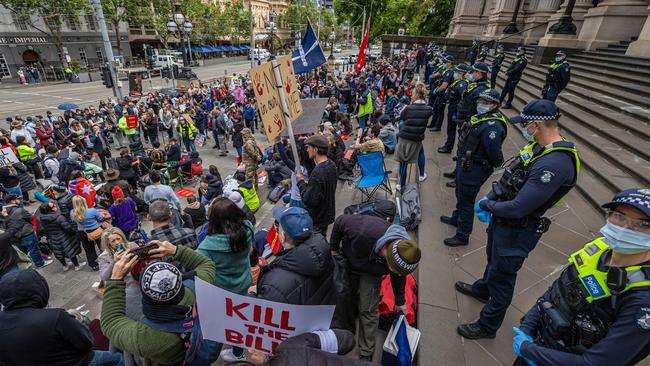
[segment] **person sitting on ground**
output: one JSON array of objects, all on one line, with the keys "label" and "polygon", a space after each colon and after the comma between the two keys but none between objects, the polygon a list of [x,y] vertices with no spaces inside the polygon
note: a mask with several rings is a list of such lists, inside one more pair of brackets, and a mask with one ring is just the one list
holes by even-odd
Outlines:
[{"label": "person sitting on ground", "polygon": [[181,149],[177,139],[176,138],[172,138],[169,143],[166,154],[167,162],[171,163],[175,163],[181,160]]},{"label": "person sitting on ground", "polygon": [[[246,220],[244,213],[228,198],[218,197],[211,203],[208,215],[208,235],[199,245],[197,252],[209,257],[214,263],[217,269],[215,281],[210,282],[223,289],[241,295],[246,295],[252,282],[252,277],[249,256],[249,252],[252,246],[254,229],[253,224]],[[221,358],[227,362],[242,361],[246,359],[244,349],[237,347],[232,348],[221,352]]]},{"label": "person sitting on ground", "polygon": [[82,365],[122,365],[122,354],[103,351],[93,351],[93,338],[89,329],[61,308],[48,308],[50,290],[46,279],[34,269],[14,271],[4,275],[0,281],[0,303],[4,309],[0,313],[0,324],[5,325],[0,328],[0,336],[3,340],[0,344],[0,365],[51,365],[55,366]]},{"label": "person sitting on ground", "polygon": [[366,138],[362,138],[362,131],[360,131],[355,145],[355,150],[359,153],[365,153],[374,152],[378,151],[384,153],[384,146],[382,140],[379,139],[380,125],[374,124],[368,129]]},{"label": "person sitting on ground", "polygon": [[176,210],[180,211],[181,207],[180,201],[174,191],[170,186],[161,183],[162,176],[160,172],[154,170],[149,173],[150,185],[145,188],[144,193],[144,200],[147,204],[151,204],[154,200],[158,199],[162,199],[173,204]]},{"label": "person sitting on ground", "polygon": [[120,173],[120,178],[126,181],[130,184],[132,192],[137,192],[137,181],[138,177],[134,168],[134,160],[127,149],[121,149],[119,157],[115,159],[116,161],[117,167]]},{"label": "person sitting on ground", "polygon": [[150,235],[152,239],[171,242],[176,245],[187,246],[194,249],[198,246],[197,236],[194,230],[172,224],[172,212],[169,206],[169,202],[165,200],[160,199],[153,202],[149,206],[149,210],[147,218],[152,222],[153,226]]},{"label": "person sitting on ground", "polygon": [[55,183],[59,183],[58,176],[60,167],[60,163],[57,157],[59,151],[55,144],[51,144],[46,147],[46,154],[43,160],[43,165],[44,177],[50,180]]},{"label": "person sitting on ground", "polygon": [[265,169],[267,173],[268,180],[270,187],[275,187],[281,182],[287,179],[290,179],[292,172],[282,160],[279,153],[274,153],[271,159],[267,161]]},{"label": "person sitting on ground", "polygon": [[[106,281],[102,305],[101,322],[102,330],[113,346],[124,351],[142,357],[146,366],[181,365],[186,353],[185,340],[176,333],[171,333],[154,328],[156,323],[172,323],[186,320],[196,302],[195,292],[193,288],[187,286],[179,269],[170,263],[159,261],[148,264],[141,272],[139,286],[141,292],[144,322],[135,321],[127,318],[125,308],[125,278],[132,270],[139,260],[136,255],[127,252],[114,264],[110,279]],[[196,273],[196,277],[211,283],[215,283],[215,265],[210,259],[181,245],[175,245],[169,242],[153,240],[149,243],[159,245],[149,253],[155,258],[171,257],[185,268]],[[219,355],[215,354],[213,362]]]},{"label": "person sitting on ground", "polygon": [[72,150],[69,154],[67,158],[60,161],[60,165],[58,175],[59,182],[61,182],[66,184],[70,181],[72,172],[77,171],[85,171],[85,164],[79,160],[80,154]]},{"label": "person sitting on ground", "polygon": [[252,180],[246,180],[246,176],[244,172],[239,171],[234,174],[234,178],[238,181],[238,190],[244,198],[244,202],[254,214],[260,207],[260,202],[258,194]]},{"label": "person sitting on ground", "polygon": [[108,210],[112,218],[112,224],[122,230],[127,238],[129,238],[132,232],[136,231],[139,226],[139,218],[136,212],[136,202],[130,197],[126,197],[124,193],[120,187],[117,185],[113,188],[112,193],[113,203]]},{"label": "person sitting on ground", "polygon": [[185,214],[191,216],[194,229],[201,227],[207,220],[206,215],[206,209],[204,205],[200,202],[198,200],[196,196],[193,194],[187,197],[188,206],[187,206],[181,211]]},{"label": "person sitting on ground", "polygon": [[397,141],[396,130],[394,126],[389,117],[384,114],[380,117],[378,121],[381,128],[378,135],[384,146],[384,150],[386,154],[394,154]]},{"label": "person sitting on ground", "polygon": [[160,144],[158,141],[154,141],[152,145],[154,147],[148,151],[147,154],[148,157],[152,163],[152,169],[156,169],[158,170],[163,169],[167,167],[166,160],[166,155],[164,151],[160,148]]},{"label": "person sitting on ground", "polygon": [[281,231],[280,237],[285,238],[282,244],[284,250],[280,256],[268,266],[262,267],[257,286],[257,296],[266,300],[297,305],[336,305],[335,294],[333,281],[334,265],[330,252],[329,244],[321,234],[313,233],[313,221],[305,209],[297,207],[286,208],[280,206],[273,209],[273,216],[278,223]]},{"label": "person sitting on ground", "polygon": [[251,222],[254,226],[256,223],[256,219],[255,215],[245,203],[241,192],[237,191],[231,191],[227,197],[239,208],[243,211],[245,215],[247,220]]}]

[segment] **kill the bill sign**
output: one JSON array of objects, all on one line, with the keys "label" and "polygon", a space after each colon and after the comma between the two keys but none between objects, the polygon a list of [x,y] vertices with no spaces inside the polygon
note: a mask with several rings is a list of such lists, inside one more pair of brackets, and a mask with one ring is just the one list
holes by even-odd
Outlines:
[{"label": "kill the bill sign", "polygon": [[[267,138],[273,142],[286,126],[283,110],[280,99],[280,93],[284,93],[287,104],[288,114],[289,119],[292,121],[302,114],[302,108],[299,91],[293,67],[292,57],[288,55],[276,58],[280,74],[280,82],[276,83],[272,62],[271,61],[251,69],[250,73],[257,105]],[[281,88],[276,87],[281,84]]]},{"label": "kill the bill sign", "polygon": [[210,340],[244,348],[253,349],[268,354],[274,353],[277,346],[285,339],[301,334],[314,331],[329,329],[335,306],[306,306],[278,303],[252,297],[239,295],[226,291],[197,278],[195,283],[196,288],[197,306],[203,337]]}]

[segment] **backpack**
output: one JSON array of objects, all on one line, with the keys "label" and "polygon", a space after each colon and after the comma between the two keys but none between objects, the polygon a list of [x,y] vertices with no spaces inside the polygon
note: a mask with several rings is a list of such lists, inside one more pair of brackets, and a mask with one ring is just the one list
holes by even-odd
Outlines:
[{"label": "backpack", "polygon": [[59,171],[57,177],[60,182],[67,182],[69,179],[71,174],[75,167],[72,164],[65,160],[63,160],[62,162],[61,160]]},{"label": "backpack", "polygon": [[411,231],[416,230],[422,220],[421,213],[420,198],[417,184],[413,183],[407,183],[403,189],[401,196],[399,216],[400,216],[400,225],[406,228],[406,230]]},{"label": "backpack", "polygon": [[344,214],[362,215],[366,215],[375,216],[386,220],[392,223],[395,217],[396,211],[396,204],[391,200],[377,199],[369,202],[347,206],[344,210]]},{"label": "backpack", "polygon": [[[164,332],[173,333],[178,333],[183,340],[186,350],[182,366],[209,366],[218,359],[222,345],[217,342],[209,340],[203,338],[196,303],[192,308],[191,314],[183,320],[166,323],[153,322],[145,317],[143,323],[150,327]],[[183,285],[195,292],[195,281],[192,279],[187,279],[183,281]]]},{"label": "backpack", "polygon": [[51,157],[46,157],[43,161],[43,165],[44,169],[43,170],[44,178],[49,179],[53,178],[52,177],[52,173],[49,169],[45,163],[46,162],[49,160],[56,160],[55,158],[50,156]]},{"label": "backpack", "polygon": [[[395,306],[395,302],[390,275],[385,275],[381,283],[380,296],[381,300],[378,307],[380,318],[378,327],[383,330],[388,331],[391,327],[393,322],[399,314],[393,311]],[[410,274],[406,276],[406,284],[404,290],[405,304],[409,310],[409,314],[405,318],[408,324],[412,325],[416,322],[417,306],[418,302],[417,297],[417,284],[413,276]]]},{"label": "backpack", "polygon": [[279,184],[271,190],[268,195],[269,202],[270,201],[274,203],[278,202],[286,192],[287,191],[287,187],[283,184]]}]

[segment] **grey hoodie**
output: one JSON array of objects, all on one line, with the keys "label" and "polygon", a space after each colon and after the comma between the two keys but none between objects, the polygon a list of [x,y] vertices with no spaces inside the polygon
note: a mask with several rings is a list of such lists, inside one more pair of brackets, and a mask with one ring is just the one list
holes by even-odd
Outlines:
[{"label": "grey hoodie", "polygon": [[379,253],[382,247],[387,244],[397,240],[411,240],[411,238],[404,227],[398,225],[392,224],[394,225],[389,226],[384,235],[378,239],[375,245],[374,250],[375,253]]}]

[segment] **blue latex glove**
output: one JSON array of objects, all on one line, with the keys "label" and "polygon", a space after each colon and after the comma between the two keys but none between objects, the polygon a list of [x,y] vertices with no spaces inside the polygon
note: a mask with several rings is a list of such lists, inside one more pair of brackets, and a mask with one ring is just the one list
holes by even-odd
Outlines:
[{"label": "blue latex glove", "polygon": [[488,211],[482,209],[479,205],[481,201],[487,200],[487,196],[483,196],[480,200],[476,202],[474,206],[474,210],[477,215],[477,217],[479,221],[488,223],[491,222],[491,213]]},{"label": "blue latex glove", "polygon": [[513,339],[513,345],[514,353],[519,357],[523,357],[529,365],[533,366],[537,366],[536,362],[526,358],[521,355],[521,346],[524,342],[528,342],[535,343],[531,336],[527,334],[518,328],[513,326],[512,330],[514,331],[515,335]]}]

